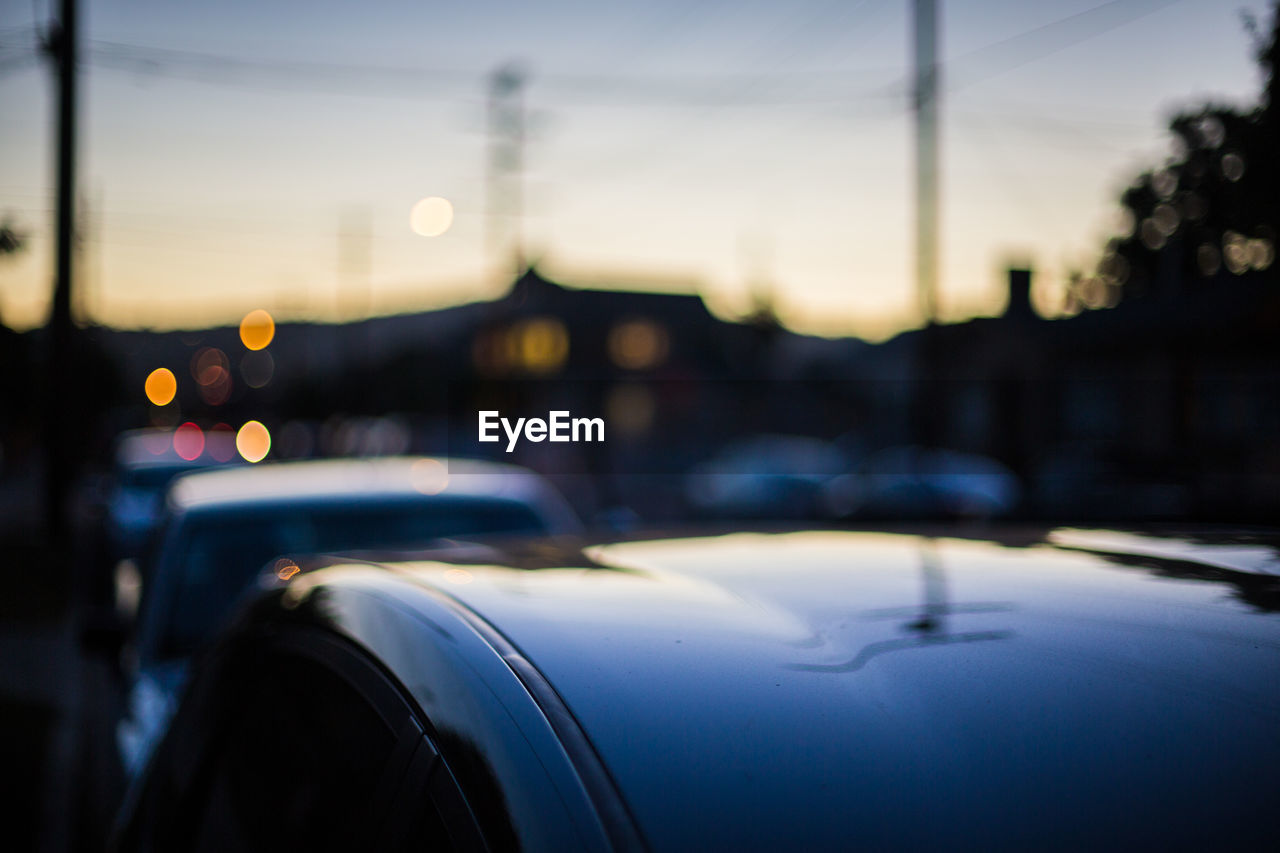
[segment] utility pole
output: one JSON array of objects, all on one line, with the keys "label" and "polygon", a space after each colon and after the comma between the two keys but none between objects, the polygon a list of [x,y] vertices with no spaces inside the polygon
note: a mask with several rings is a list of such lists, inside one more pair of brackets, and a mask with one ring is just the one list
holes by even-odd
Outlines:
[{"label": "utility pole", "polygon": [[936,321],[938,265],[938,175],[939,169],[938,128],[939,65],[937,60],[938,46],[938,0],[914,0],[914,51],[915,79],[913,92],[916,138],[915,186],[916,192],[916,282],[919,301],[925,324],[929,325]]},{"label": "utility pole", "polygon": [[913,97],[916,137],[915,185],[916,195],[916,231],[915,252],[917,293],[924,326],[919,335],[919,352],[916,358],[912,421],[916,444],[926,447],[937,445],[940,437],[940,408],[943,402],[943,388],[939,381],[941,358],[935,325],[937,318],[938,262],[938,107],[939,85],[938,42],[938,0],[914,0],[914,56],[915,74]]},{"label": "utility pole", "polygon": [[77,0],[61,0],[60,18],[49,34],[45,47],[55,62],[58,79],[58,97],[56,275],[48,327],[48,380],[45,385],[46,524],[50,540],[57,546],[65,542],[67,529],[66,502],[74,469],[68,427],[71,418],[70,403],[74,402],[72,359],[72,311],[76,194],[78,31]]},{"label": "utility pole", "polygon": [[523,170],[525,135],[525,121],[523,95],[525,80],[523,72],[516,65],[508,64],[497,69],[490,77],[488,108],[489,153],[486,195],[486,256],[505,279],[522,273],[525,259],[522,228],[523,206]]},{"label": "utility pole", "polygon": [[94,323],[93,315],[101,308],[101,298],[103,275],[103,258],[102,237],[104,224],[102,187],[99,183],[92,195],[82,192],[80,196],[77,220],[75,257],[81,262],[80,272],[73,297],[72,323],[77,328],[83,328]]}]

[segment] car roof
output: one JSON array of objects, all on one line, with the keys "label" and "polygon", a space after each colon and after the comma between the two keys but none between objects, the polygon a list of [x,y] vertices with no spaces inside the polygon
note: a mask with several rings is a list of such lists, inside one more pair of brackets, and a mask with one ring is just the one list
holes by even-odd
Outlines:
[{"label": "car roof", "polygon": [[[368,570],[448,596],[496,630],[550,683],[593,744],[654,849],[803,847],[844,838],[875,846],[917,847],[969,838],[976,846],[1072,845],[1073,833],[1104,833],[1116,845],[1144,840],[1132,827],[1158,825],[1161,836],[1194,838],[1205,815],[1258,814],[1280,784],[1280,599],[1276,539],[1149,537],[1071,530],[1002,541],[846,531],[753,532],[589,544],[543,541],[434,553]],[[306,589],[354,582],[349,566],[301,574]],[[403,684],[430,683],[422,673],[401,672]]]},{"label": "car roof", "polygon": [[239,509],[266,505],[315,504],[329,501],[417,499],[425,495],[502,498],[534,503],[559,502],[559,496],[540,476],[524,468],[485,461],[440,457],[382,457],[373,458],[291,461],[194,472],[176,480],[169,493],[170,506],[178,511]]},{"label": "car roof", "polygon": [[234,432],[212,430],[204,432],[201,452],[195,459],[187,459],[177,453],[173,445],[174,429],[134,429],[123,433],[116,439],[115,465],[118,470],[159,468],[188,469],[193,470],[231,462],[241,462],[240,458],[236,452]]}]

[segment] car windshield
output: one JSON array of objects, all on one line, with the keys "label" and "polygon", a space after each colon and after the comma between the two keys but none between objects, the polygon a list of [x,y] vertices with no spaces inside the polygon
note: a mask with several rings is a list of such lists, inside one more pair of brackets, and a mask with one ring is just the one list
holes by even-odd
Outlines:
[{"label": "car windshield", "polygon": [[378,548],[408,548],[427,545],[441,538],[496,533],[544,533],[546,527],[530,507],[512,500],[470,499],[434,500],[428,509],[418,502],[266,510],[250,515],[230,517],[220,514],[188,523],[170,565],[180,574],[157,653],[163,659],[190,655],[216,628],[239,596],[272,557],[287,553],[316,553]]},{"label": "car windshield", "polygon": [[198,467],[188,463],[168,465],[164,464],[140,466],[125,469],[119,473],[119,482],[127,488],[143,492],[159,492],[174,478],[180,474],[194,470]]}]

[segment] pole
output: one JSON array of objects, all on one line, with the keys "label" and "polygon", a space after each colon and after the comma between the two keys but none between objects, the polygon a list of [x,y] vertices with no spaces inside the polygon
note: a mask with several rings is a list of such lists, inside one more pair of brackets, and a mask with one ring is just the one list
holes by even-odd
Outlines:
[{"label": "pole", "polygon": [[914,41],[915,83],[913,97],[916,137],[916,279],[919,302],[925,324],[929,325],[936,320],[938,263],[938,112],[939,68],[937,58],[937,0],[914,0]]},{"label": "pole", "polygon": [[72,310],[76,193],[78,24],[77,0],[61,0],[60,18],[51,35],[49,49],[55,59],[58,78],[58,97],[56,275],[49,322],[49,374],[45,389],[47,426],[45,438],[46,462],[46,520],[51,542],[64,543],[67,529],[66,501],[74,471],[69,436],[72,365]]},{"label": "pole", "polygon": [[914,440],[921,447],[937,446],[940,436],[940,414],[943,388],[939,381],[941,360],[935,324],[937,317],[938,241],[938,115],[939,69],[937,57],[938,39],[938,0],[914,0],[914,51],[915,81],[913,95],[916,137],[915,187],[916,193],[916,230],[915,255],[917,292],[923,324],[920,334],[912,399]]},{"label": "pole", "polygon": [[488,166],[486,255],[505,276],[512,271],[506,266],[513,261],[515,275],[523,273],[524,255],[522,226],[523,206],[522,180],[524,139],[525,135],[523,97],[524,76],[520,69],[512,65],[505,65],[496,70],[490,80],[488,113],[490,154]]}]

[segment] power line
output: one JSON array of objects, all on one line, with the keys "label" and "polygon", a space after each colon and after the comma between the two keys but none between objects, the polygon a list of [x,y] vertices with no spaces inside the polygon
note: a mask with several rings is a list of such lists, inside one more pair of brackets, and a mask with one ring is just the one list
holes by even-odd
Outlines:
[{"label": "power line", "polygon": [[[262,87],[266,76],[286,90],[431,99],[451,98],[473,90],[485,71],[436,67],[432,68],[253,58],[105,40],[88,40],[84,61],[96,67],[151,76],[177,77],[207,84]],[[668,105],[688,105],[713,110],[728,106],[774,106],[844,102],[853,99],[901,98],[905,107],[910,82],[906,77],[886,86],[850,91],[847,83],[831,88],[832,79],[846,78],[852,71],[793,71],[780,74],[777,67],[802,54],[803,48],[796,48],[774,63],[771,70],[667,79],[561,73],[538,75],[537,82],[564,95],[614,102],[619,97]],[[951,91],[997,76],[1159,11],[1182,0],[1113,0],[1096,7],[1044,24],[984,46],[945,62]],[[865,0],[850,7],[834,1],[819,5],[785,31],[792,35],[814,25],[833,9],[842,9],[845,19],[873,2],[878,12],[883,0]],[[0,57],[0,73],[19,69],[35,54],[35,44],[26,44],[24,57]],[[40,41],[38,25],[0,28],[0,42],[7,36],[29,35]],[[762,97],[758,90],[767,83],[789,85],[789,93]],[[876,74],[878,69],[861,69],[858,74]],[[764,39],[777,42],[776,31]],[[827,87],[812,91],[814,83]]]},{"label": "power line", "polygon": [[1183,0],[1112,0],[1099,6],[1044,24],[992,43],[952,59],[947,63],[949,79],[954,81],[948,89],[955,91],[1044,58],[1157,12]]},{"label": "power line", "polygon": [[[1182,0],[1112,0],[1097,7],[1040,25],[984,46],[942,63],[941,68],[949,82],[944,88],[950,93],[1048,56],[1152,14]],[[908,107],[911,79],[903,77],[893,83],[852,93],[846,92],[845,103],[855,99],[866,104],[889,101],[892,114],[901,114]],[[637,152],[650,158],[660,155],[667,148],[651,140],[637,147]],[[734,100],[723,93],[718,101],[708,105],[704,118],[731,104]],[[770,80],[771,74],[758,72],[741,80],[758,84]],[[636,169],[635,158],[619,157],[629,174]],[[794,106],[803,102],[793,96],[781,103]],[[854,8],[861,8],[865,1]]]},{"label": "power line", "polygon": [[[484,76],[484,72],[461,69],[406,67],[257,59],[106,41],[90,41],[86,60],[97,67],[154,76],[176,77],[209,84],[262,86],[265,78],[298,90],[428,98],[455,97],[461,92],[470,92]],[[665,104],[717,105],[725,102],[725,86],[756,85],[774,76],[754,72],[743,74],[698,75],[673,79],[557,73],[537,75],[537,83],[559,94],[611,103],[619,97]],[[830,72],[806,72],[786,75],[785,82],[812,90],[814,84],[828,84],[833,76]],[[810,93],[815,101],[845,100],[859,95],[844,88]],[[765,105],[794,103],[805,99],[792,96],[758,98],[753,102]],[[876,73],[873,68],[860,73]]]},{"label": "power line", "polygon": [[[832,108],[856,102],[865,106],[875,104],[874,113],[884,113],[879,102],[884,101],[889,87],[879,86],[850,91],[844,83],[819,98],[799,98],[794,91],[784,96],[760,96],[763,88],[781,81],[794,82],[801,79],[818,80],[828,84],[849,75],[850,71],[793,71],[783,74],[778,71],[802,54],[802,48],[798,47],[771,61],[766,68],[755,67],[751,72],[724,78],[722,85],[701,103],[701,111],[687,121],[682,134],[686,142],[708,132],[708,120],[728,109],[767,105],[774,107],[824,107],[824,114],[829,114]],[[621,165],[607,169],[617,174],[624,169],[627,175],[653,168],[670,149],[665,143],[670,132],[663,132],[662,138],[652,137],[632,142],[626,152],[609,156],[610,161]],[[858,14],[871,3],[877,12],[884,8],[883,0],[861,0],[851,6],[841,0],[829,0],[802,16],[793,16],[785,38],[789,39],[813,25],[834,9],[840,9],[846,18]],[[755,42],[756,47],[777,39],[777,30],[772,31]],[[776,123],[771,127],[775,131],[786,128],[786,123]],[[696,130],[689,127],[696,122],[701,125]],[[860,73],[876,73],[872,68]],[[867,36],[870,31],[862,31],[860,35]]]},{"label": "power line", "polygon": [[0,78],[15,74],[35,65],[37,60],[33,54],[29,56],[21,56],[0,58]]},{"label": "power line", "polygon": [[[1058,147],[1122,152],[1127,148],[1116,141],[1109,141],[1096,131],[1103,131],[1107,134],[1131,139],[1140,134],[1146,141],[1152,128],[1145,125],[1129,124],[1109,124],[1101,122],[1079,122],[1063,120],[1050,115],[1022,113],[994,113],[987,110],[951,110],[948,114],[960,120],[980,121],[988,128],[995,122],[1001,122],[1004,127],[1013,126],[1022,131],[1046,137],[1052,135]],[[1095,129],[1092,133],[1083,126],[1093,124]]]}]

